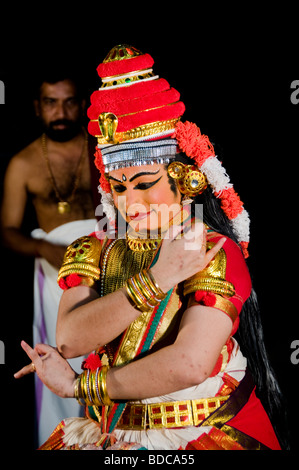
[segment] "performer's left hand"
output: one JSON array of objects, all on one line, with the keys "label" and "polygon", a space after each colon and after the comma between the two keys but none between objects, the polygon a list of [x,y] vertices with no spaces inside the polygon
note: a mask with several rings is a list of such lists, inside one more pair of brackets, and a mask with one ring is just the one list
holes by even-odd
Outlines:
[{"label": "performer's left hand", "polygon": [[14,375],[15,378],[20,378],[32,372],[36,372],[43,383],[53,392],[57,395],[64,398],[70,398],[74,397],[74,386],[76,378],[76,374],[69,364],[59,353],[55,348],[45,344],[37,344],[33,350],[25,341],[21,341],[21,345],[24,350],[32,362],[32,363],[24,367],[16,373]]}]

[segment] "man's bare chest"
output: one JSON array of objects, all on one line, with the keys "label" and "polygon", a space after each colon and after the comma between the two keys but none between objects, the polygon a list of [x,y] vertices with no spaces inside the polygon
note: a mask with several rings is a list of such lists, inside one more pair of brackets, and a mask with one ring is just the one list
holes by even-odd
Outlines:
[{"label": "man's bare chest", "polygon": [[77,195],[91,192],[90,173],[89,163],[86,157],[81,169],[80,174],[78,174],[78,169],[72,161],[61,161],[51,165],[51,172],[43,160],[41,160],[35,165],[27,185],[27,190],[31,197],[34,199],[44,200],[46,202],[54,202],[58,199],[74,199]]}]

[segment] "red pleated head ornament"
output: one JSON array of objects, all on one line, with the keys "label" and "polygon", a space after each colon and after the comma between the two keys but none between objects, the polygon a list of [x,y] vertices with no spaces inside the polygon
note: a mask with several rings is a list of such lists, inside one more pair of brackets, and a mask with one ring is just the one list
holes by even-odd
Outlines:
[{"label": "red pleated head ornament", "polygon": [[155,163],[165,163],[175,160],[176,152],[183,152],[192,159],[200,171],[204,174],[216,197],[220,198],[222,209],[229,219],[246,256],[249,239],[249,218],[222,165],[215,155],[213,146],[206,135],[202,134],[196,124],[180,121],[186,107],[180,99],[180,93],[170,86],[168,82],[154,73],[153,69],[154,61],[152,57],[131,46],[119,45],[112,48],[97,70],[102,82],[100,88],[91,94],[91,104],[88,110],[89,123],[88,128],[89,133],[97,138],[97,146],[95,156],[95,164],[100,172],[100,189],[103,204],[107,206],[109,200],[111,205],[110,184],[104,175],[117,168]]}]

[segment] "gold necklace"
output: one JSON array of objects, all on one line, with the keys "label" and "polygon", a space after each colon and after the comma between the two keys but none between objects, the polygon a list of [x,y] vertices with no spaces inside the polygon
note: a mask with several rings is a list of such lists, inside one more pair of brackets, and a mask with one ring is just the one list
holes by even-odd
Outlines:
[{"label": "gold necklace", "polygon": [[83,148],[78,164],[76,172],[74,176],[74,184],[72,192],[68,200],[63,200],[60,195],[57,186],[50,164],[48,156],[46,136],[44,132],[41,137],[42,146],[42,150],[43,156],[46,162],[49,174],[53,188],[55,192],[56,198],[58,199],[57,208],[59,214],[63,214],[71,212],[71,205],[70,203],[73,199],[78,186],[82,171],[83,161],[86,152],[85,151],[87,147],[88,140],[88,136],[84,128],[83,130],[85,137]]},{"label": "gold necklace", "polygon": [[130,238],[128,235],[127,239],[127,243],[130,250],[137,252],[153,251],[157,249],[158,248],[161,241],[161,239],[150,239],[134,238]]}]

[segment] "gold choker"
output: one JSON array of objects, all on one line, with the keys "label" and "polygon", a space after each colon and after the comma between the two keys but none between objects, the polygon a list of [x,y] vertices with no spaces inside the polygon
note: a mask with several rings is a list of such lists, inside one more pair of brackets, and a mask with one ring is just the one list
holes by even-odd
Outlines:
[{"label": "gold choker", "polygon": [[133,238],[127,237],[127,244],[130,249],[131,250],[137,252],[155,251],[159,246],[161,239],[149,239]]}]

